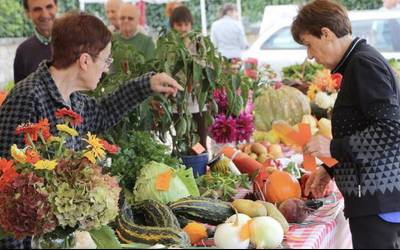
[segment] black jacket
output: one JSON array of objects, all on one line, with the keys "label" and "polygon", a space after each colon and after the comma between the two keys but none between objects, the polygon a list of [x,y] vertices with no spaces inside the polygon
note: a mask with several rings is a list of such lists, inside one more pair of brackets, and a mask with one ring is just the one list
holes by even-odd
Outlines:
[{"label": "black jacket", "polygon": [[333,109],[332,124],[333,139],[331,143],[331,153],[340,163],[331,170],[338,186],[345,198],[345,217],[355,217],[400,211],[400,96],[399,89],[394,72],[380,53],[367,44],[365,40],[356,38],[352,43],[339,64],[331,73],[339,73],[343,74],[343,82]]}]

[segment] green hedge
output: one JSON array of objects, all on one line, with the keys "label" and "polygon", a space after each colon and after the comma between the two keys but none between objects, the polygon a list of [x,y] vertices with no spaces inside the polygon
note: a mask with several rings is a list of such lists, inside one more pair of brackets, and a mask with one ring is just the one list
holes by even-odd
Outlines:
[{"label": "green hedge", "polygon": [[[30,36],[32,33],[32,26],[25,16],[22,4],[22,0],[0,0],[0,37],[13,37]],[[248,22],[256,22],[261,20],[265,6],[270,5],[282,4],[303,3],[307,1],[301,0],[242,0],[242,7],[243,15]],[[168,22],[165,16],[165,5],[147,4],[147,14],[148,25],[158,30],[161,27],[168,27]],[[342,0],[342,2],[349,10],[360,9],[378,9],[382,4],[382,0]],[[236,3],[236,0],[215,0],[211,1],[207,1],[207,20],[209,25],[218,18],[217,14],[221,4],[229,2]],[[195,29],[200,30],[201,21],[200,14],[200,0],[190,0],[185,3],[191,10],[194,16],[195,22]],[[79,9],[79,0],[58,0],[59,10],[59,14],[69,10]],[[105,17],[103,4],[86,4],[86,11],[95,15],[105,20]]]}]

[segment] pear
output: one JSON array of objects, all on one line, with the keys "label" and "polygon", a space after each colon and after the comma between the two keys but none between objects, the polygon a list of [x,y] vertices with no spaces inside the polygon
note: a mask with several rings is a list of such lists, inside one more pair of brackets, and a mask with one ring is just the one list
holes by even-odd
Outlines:
[{"label": "pear", "polygon": [[331,125],[331,121],[325,118],[322,118],[318,121],[319,133],[322,135],[328,138],[332,138],[332,134],[331,129],[332,131]]}]

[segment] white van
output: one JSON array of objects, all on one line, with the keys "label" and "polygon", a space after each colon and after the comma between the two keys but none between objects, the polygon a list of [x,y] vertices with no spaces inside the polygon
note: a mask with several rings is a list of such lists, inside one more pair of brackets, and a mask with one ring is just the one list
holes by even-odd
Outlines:
[{"label": "white van", "polygon": [[[291,34],[292,17],[287,19],[275,22],[275,24],[259,36],[252,46],[242,54],[242,59],[246,65],[246,61],[257,62],[258,67],[268,64],[271,65],[272,69],[278,73],[281,73],[281,68],[298,63],[303,63],[307,56],[305,47],[295,42]],[[367,11],[349,11],[349,17],[352,24],[353,36],[367,39],[368,43],[382,53],[385,58],[389,59],[393,58],[400,59],[400,11],[390,11],[371,10]]]}]

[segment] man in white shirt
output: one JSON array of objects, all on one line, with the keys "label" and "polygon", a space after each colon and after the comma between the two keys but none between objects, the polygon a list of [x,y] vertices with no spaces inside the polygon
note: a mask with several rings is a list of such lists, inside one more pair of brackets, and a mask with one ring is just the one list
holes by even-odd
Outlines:
[{"label": "man in white shirt", "polygon": [[235,5],[229,4],[225,4],[221,10],[221,18],[212,24],[211,31],[211,39],[213,43],[221,54],[225,57],[229,59],[240,58],[243,50],[247,48],[247,41],[242,23],[239,20],[238,13],[236,9]]},{"label": "man in white shirt", "polygon": [[400,0],[383,0],[383,7],[381,7],[381,10],[396,10],[400,11]]}]

